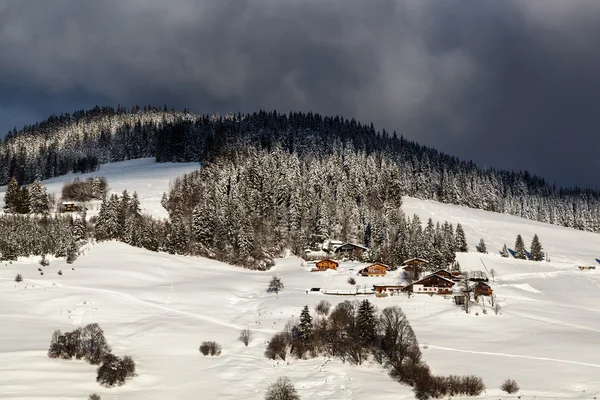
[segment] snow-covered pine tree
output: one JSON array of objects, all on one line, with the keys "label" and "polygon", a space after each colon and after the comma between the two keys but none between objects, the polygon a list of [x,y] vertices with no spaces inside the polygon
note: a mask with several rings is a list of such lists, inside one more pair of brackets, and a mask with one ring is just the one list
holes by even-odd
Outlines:
[{"label": "snow-covered pine tree", "polygon": [[301,312],[300,317],[300,321],[298,327],[299,338],[305,348],[306,348],[310,341],[312,340],[313,330],[312,318],[309,310],[308,305],[305,305]]},{"label": "snow-covered pine tree", "polygon": [[43,214],[49,212],[49,201],[47,193],[46,188],[38,179],[31,186],[29,192],[30,207],[30,211],[35,214]]},{"label": "snow-covered pine tree", "polygon": [[172,254],[179,254],[184,255],[189,254],[189,238],[186,231],[186,227],[183,218],[183,213],[180,208],[177,208],[171,216],[171,220],[168,227],[168,231],[166,239],[165,248],[166,251]]},{"label": "snow-covered pine tree", "polygon": [[7,187],[4,198],[5,204],[5,208],[8,210],[15,211],[16,213],[20,199],[20,186],[18,182],[14,176],[10,180]]},{"label": "snow-covered pine tree", "polygon": [[544,252],[542,250],[542,246],[537,235],[538,234],[535,234],[532,241],[530,249],[530,256],[531,260],[538,261],[543,261],[545,256]]},{"label": "snow-covered pine tree", "polygon": [[74,221],[73,228],[73,233],[74,239],[76,243],[81,243],[87,241],[87,229],[86,216],[86,212],[87,211],[83,210]]},{"label": "snow-covered pine tree", "polygon": [[120,203],[118,207],[118,223],[119,229],[118,234],[118,238],[123,238],[125,234],[125,227],[127,219],[129,215],[131,198],[127,190],[125,189],[122,194]]},{"label": "snow-covered pine tree", "polygon": [[501,252],[501,256],[505,258],[507,258],[511,255],[510,254],[506,245],[505,243]]},{"label": "snow-covered pine tree", "polygon": [[483,238],[481,238],[479,244],[476,246],[477,252],[482,253],[487,253],[487,249]]},{"label": "snow-covered pine tree", "polygon": [[515,252],[514,257],[518,259],[527,259],[527,254],[525,249],[524,242],[520,234],[518,234],[515,244]]},{"label": "snow-covered pine tree", "polygon": [[356,322],[357,326],[359,344],[363,347],[370,347],[376,342],[374,342],[376,334],[377,321],[375,308],[367,298],[360,303],[360,305],[358,309]]},{"label": "snow-covered pine tree", "polygon": [[22,186],[19,191],[19,195],[18,202],[16,206],[16,212],[20,213],[21,214],[28,214],[30,211],[30,199],[28,187]]},{"label": "snow-covered pine tree", "polygon": [[468,252],[468,246],[466,240],[465,233],[460,223],[458,223],[456,229],[456,237],[455,235],[456,244],[455,251],[460,252]]}]

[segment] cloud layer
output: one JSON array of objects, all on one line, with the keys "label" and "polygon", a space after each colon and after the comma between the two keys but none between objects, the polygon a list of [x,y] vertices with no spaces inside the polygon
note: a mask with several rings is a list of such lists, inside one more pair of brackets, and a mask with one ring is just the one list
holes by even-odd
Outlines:
[{"label": "cloud layer", "polygon": [[409,0],[405,1],[313,0],[176,0],[168,2],[155,0],[99,1],[56,0],[49,2],[29,0],[0,2],[0,129],[4,132],[13,127],[45,118],[49,113],[59,113],[98,104],[162,104],[206,113],[265,109],[314,111],[353,117],[439,149],[486,166],[529,170],[561,185],[600,186],[596,173],[600,168],[600,158],[594,155],[599,146],[600,98],[600,52],[596,49],[600,39],[600,3],[592,1],[532,0],[515,1]]}]

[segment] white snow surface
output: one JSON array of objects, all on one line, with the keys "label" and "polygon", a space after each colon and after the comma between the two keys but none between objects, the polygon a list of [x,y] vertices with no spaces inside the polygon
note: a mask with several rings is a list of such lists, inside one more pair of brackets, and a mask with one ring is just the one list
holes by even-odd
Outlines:
[{"label": "white snow surface", "polygon": [[[310,272],[312,265],[293,257],[281,258],[270,272],[254,272],[207,259],[155,253],[114,242],[90,245],[73,265],[54,259],[40,276],[36,257],[0,265],[0,399],[86,399],[90,393],[98,393],[104,399],[262,399],[268,385],[282,375],[291,378],[303,400],[364,399],[414,399],[413,390],[390,379],[384,369],[373,362],[359,367],[324,357],[306,360],[269,361],[264,355],[267,340],[307,304],[312,309],[323,298],[333,303],[364,297],[332,296],[306,290],[313,287],[336,290],[349,290],[348,277],[355,276],[358,286],[399,282],[398,271],[385,278],[368,278],[354,275],[364,263],[342,263],[339,271]],[[505,215],[405,197],[404,207],[406,214],[418,213],[424,223],[430,218],[463,224],[471,251],[481,238],[485,239],[490,254],[467,253],[457,255],[463,270],[496,270],[495,282],[490,282],[502,307],[499,316],[488,306],[486,315],[479,303],[469,315],[456,306],[450,297],[421,295],[369,298],[379,309],[398,304],[407,315],[421,345],[424,358],[435,374],[480,374],[488,388],[480,399],[517,399],[517,395],[507,395],[498,389],[505,378],[518,380],[521,399],[591,399],[600,395],[600,307],[600,270],[579,271],[575,265],[593,265],[600,256],[600,235],[539,223]],[[116,355],[130,354],[136,362],[138,376],[122,387],[107,389],[95,383],[95,368],[82,361],[51,360],[45,355],[54,329],[66,331],[95,322],[99,323]],[[104,165],[100,171],[107,177],[112,191],[137,190],[145,210],[161,217],[160,197],[171,179],[198,166],[190,164],[155,164],[151,159]],[[521,232],[527,246],[536,232],[553,262],[533,262],[500,257],[498,253],[504,243],[512,248],[517,234]],[[203,340],[215,340],[224,347],[220,357],[203,357],[197,349]],[[277,295],[264,291],[274,274],[281,277],[286,287]],[[254,335],[248,348],[237,340],[240,329],[249,327]],[[60,191],[61,182],[74,177],[47,181],[50,191]],[[24,282],[14,283],[15,274],[22,273]]]}]

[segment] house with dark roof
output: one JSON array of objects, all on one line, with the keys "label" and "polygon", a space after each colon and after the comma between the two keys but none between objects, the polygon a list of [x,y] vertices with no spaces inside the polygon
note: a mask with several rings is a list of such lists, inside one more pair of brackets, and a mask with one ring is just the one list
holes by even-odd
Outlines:
[{"label": "house with dark roof", "polygon": [[402,290],[413,293],[438,294],[452,294],[452,289],[455,284],[452,280],[435,274],[431,274],[417,281],[412,283]]}]

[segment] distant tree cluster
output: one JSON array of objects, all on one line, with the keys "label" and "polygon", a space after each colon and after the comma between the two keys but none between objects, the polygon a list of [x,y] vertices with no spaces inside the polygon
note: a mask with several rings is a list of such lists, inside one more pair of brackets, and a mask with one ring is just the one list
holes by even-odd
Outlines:
[{"label": "distant tree cluster", "polygon": [[303,308],[297,321],[290,321],[283,332],[276,333],[269,342],[265,353],[268,358],[285,360],[288,354],[301,358],[323,355],[338,357],[345,361],[360,365],[370,358],[384,365],[395,379],[414,388],[419,399],[437,398],[446,396],[467,395],[472,396],[479,395],[485,388],[481,378],[474,376],[434,376],[422,357],[416,336],[401,308],[397,306],[388,307],[378,314],[375,307],[367,300],[353,302],[347,301],[340,303],[327,315],[321,312],[316,318],[311,317],[308,305]]},{"label": "distant tree cluster", "polygon": [[63,200],[69,200],[83,202],[94,200],[102,200],[106,197],[108,190],[108,184],[105,177],[90,177],[85,180],[81,180],[78,178],[71,182],[65,183],[62,188],[61,196]]},{"label": "distant tree cluster", "polygon": [[119,240],[136,247],[142,247],[153,251],[157,251],[165,246],[166,239],[165,228],[164,224],[147,216],[142,215],[138,197],[135,191],[131,197],[125,189],[120,197],[115,194],[105,198],[102,203],[99,213],[95,222],[95,235],[98,240]]},{"label": "distant tree cluster", "polygon": [[298,113],[282,114],[262,111],[246,115],[208,116],[153,107],[134,107],[128,110],[120,107],[99,107],[51,117],[42,122],[9,132],[0,146],[0,185],[5,185],[12,176],[21,184],[74,172],[95,170],[99,164],[145,157],[155,157],[160,162],[201,161],[205,165],[236,157],[248,149],[271,151],[277,147],[304,160],[333,154],[344,148],[381,158],[385,157],[395,164],[399,174],[394,180],[399,194],[509,214],[529,219],[590,231],[600,231],[600,192],[595,190],[559,189],[539,177],[523,172],[512,172],[478,168],[474,163],[461,161],[456,158],[407,140],[395,133],[377,132],[372,124],[364,124],[337,116],[326,117],[313,113]]},{"label": "distant tree cluster", "polygon": [[402,214],[398,183],[399,171],[396,165],[385,158],[344,149],[329,156],[304,159],[274,148],[270,153],[251,151],[232,160],[210,165],[175,180],[165,205],[171,216],[168,230],[167,249],[174,253],[206,256],[251,268],[265,269],[273,265],[273,258],[287,248],[301,255],[306,248],[318,248],[326,238],[333,238],[364,245],[370,249],[368,258],[394,266],[411,257],[424,257],[432,261],[432,265],[449,266],[455,261],[455,252],[468,252],[464,230],[460,224],[455,229],[450,223],[436,224],[430,219],[424,229],[418,215],[408,219]]},{"label": "distant tree cluster", "polygon": [[79,248],[87,239],[87,228],[85,217],[68,215],[51,217],[47,215],[39,216],[5,215],[0,215],[0,260],[15,260],[19,257],[38,255],[43,257],[47,254],[51,254],[57,257],[65,257],[70,256],[73,261],[77,256]]},{"label": "distant tree cluster", "polygon": [[48,352],[49,358],[74,359],[83,359],[93,365],[99,365],[97,372],[97,382],[106,387],[121,386],[129,379],[135,376],[135,364],[133,360],[130,356],[126,356],[119,358],[111,353],[111,349],[106,340],[103,331],[98,324],[94,323],[88,325],[83,328],[78,328],[71,332],[63,332],[56,330],[53,334]]},{"label": "distant tree cluster", "polygon": [[28,187],[19,185],[18,181],[13,177],[9,182],[6,191],[4,201],[4,210],[8,212],[20,214],[45,214],[49,212],[52,201],[46,190],[46,187],[38,180]]},{"label": "distant tree cluster", "polygon": [[[521,235],[519,234],[516,239],[514,249],[514,258],[519,259],[537,261],[544,261],[545,257],[545,254],[543,250],[542,245],[537,234],[534,234],[530,248],[530,252],[527,252],[524,241]],[[503,257],[510,257],[510,253],[505,243],[500,255]]]}]

